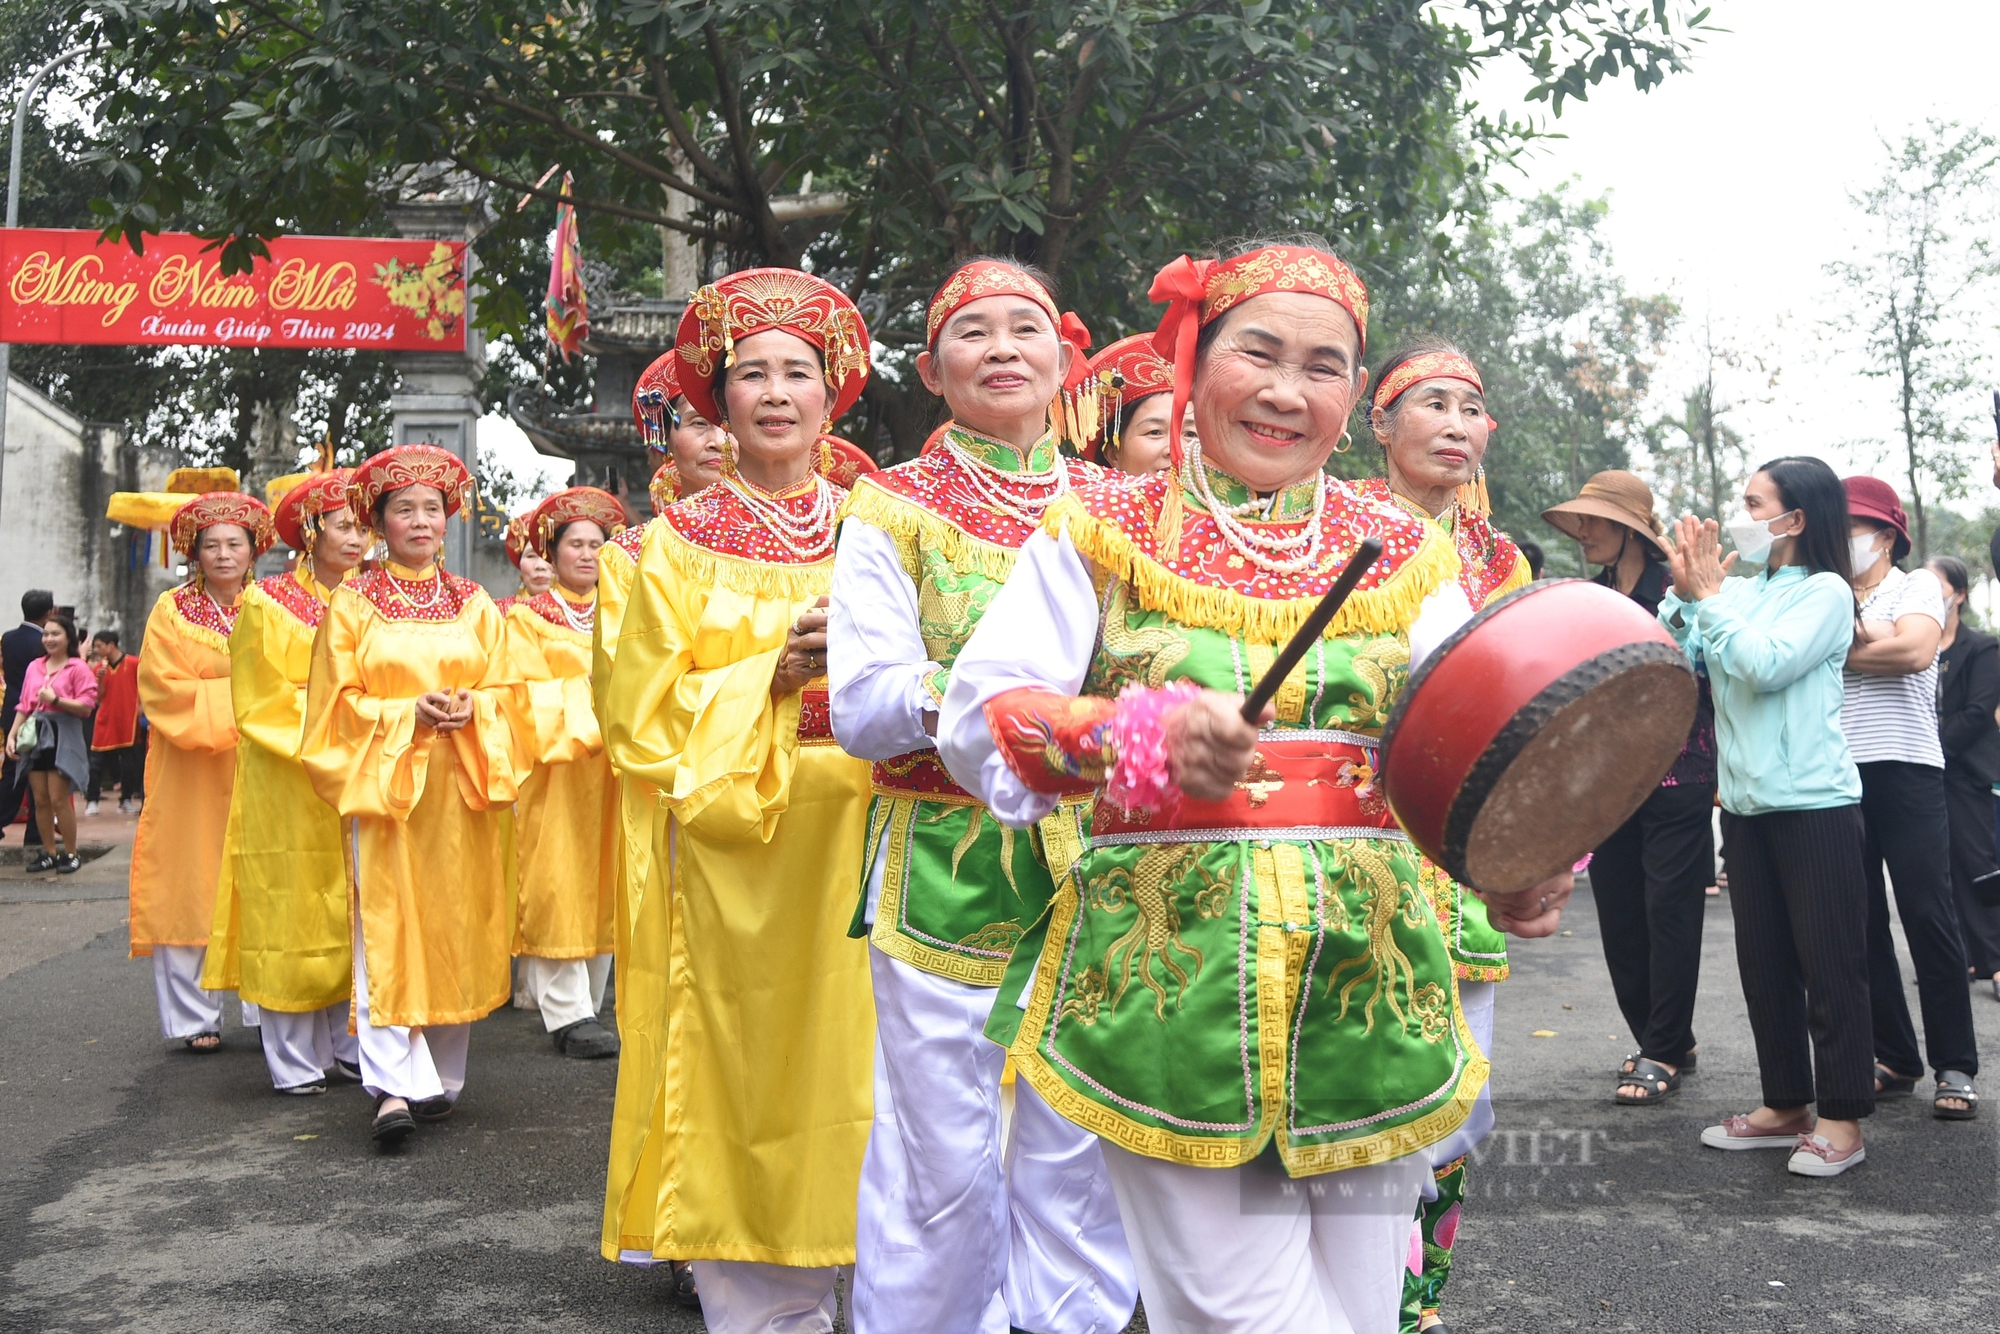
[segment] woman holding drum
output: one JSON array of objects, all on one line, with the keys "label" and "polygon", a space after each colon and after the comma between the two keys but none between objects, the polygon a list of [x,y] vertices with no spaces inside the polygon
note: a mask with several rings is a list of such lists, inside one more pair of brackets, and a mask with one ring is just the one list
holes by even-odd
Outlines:
[{"label": "woman holding drum", "polygon": [[[1468,614],[1453,550],[1437,529],[1323,474],[1361,387],[1367,293],[1353,271],[1319,245],[1259,246],[1222,262],[1175,261],[1155,280],[1154,299],[1172,302],[1158,338],[1176,368],[1171,422],[1192,394],[1198,440],[1176,445],[1173,469],[1131,482],[1086,488],[1055,506],[956,664],[939,722],[939,748],[955,777],[1015,827],[1045,815],[1062,795],[1104,788],[1089,849],[1057,894],[1033,985],[1001,993],[1025,1012],[1012,1053],[1023,1078],[1058,1112],[1100,1135],[1153,1330],[1394,1329],[1427,1151],[1464,1123],[1488,1070],[1457,1010],[1450,957],[1418,882],[1416,858],[1374,784],[1375,736],[1407,674],[1409,639],[1433,645]],[[1264,712],[1264,732],[1242,719],[1240,696],[1302,623],[1365,534],[1383,535],[1387,551]],[[1490,902],[1499,922],[1530,935],[1554,930],[1568,876]],[[1285,1179],[1332,1173],[1370,1204],[1337,1212]]]},{"label": "woman holding drum", "polygon": [[[1865,1158],[1859,1123],[1874,1107],[1867,931],[1868,895],[1862,867],[1861,782],[1839,724],[1843,666],[1853,635],[1847,496],[1833,471],[1815,458],[1787,457],[1765,464],[1746,483],[1743,510],[1726,525],[1738,552],[1722,559],[1716,522],[1683,518],[1674,525],[1673,589],[1660,602],[1659,619],[1690,655],[1704,660],[1714,694],[1724,846],[1740,973],[1758,1053],[1764,1105],[1704,1130],[1701,1142],[1716,1149],[1787,1149],[1791,1172],[1834,1177]],[[1753,578],[1724,581],[1738,559],[1764,568]]]}]

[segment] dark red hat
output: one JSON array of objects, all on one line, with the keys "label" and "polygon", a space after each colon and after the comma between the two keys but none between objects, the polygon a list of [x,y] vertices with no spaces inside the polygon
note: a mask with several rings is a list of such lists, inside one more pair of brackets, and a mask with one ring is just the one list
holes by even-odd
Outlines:
[{"label": "dark red hat", "polygon": [[1892,551],[1892,560],[1901,560],[1911,549],[1906,513],[1894,488],[1876,477],[1861,475],[1843,479],[1851,516],[1882,523],[1894,528],[1898,536]]}]

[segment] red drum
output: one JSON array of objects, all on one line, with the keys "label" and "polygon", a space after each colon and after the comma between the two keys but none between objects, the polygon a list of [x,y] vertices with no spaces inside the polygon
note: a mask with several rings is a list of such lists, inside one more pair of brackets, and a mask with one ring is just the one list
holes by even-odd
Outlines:
[{"label": "red drum", "polygon": [[1507,893],[1529,888],[1569,868],[1629,818],[1657,786],[1681,751],[1698,707],[1697,683],[1684,654],[1659,623],[1631,599],[1595,583],[1570,579],[1534,583],[1476,614],[1421,665],[1398,700],[1382,735],[1382,782],[1389,805],[1418,848],[1456,879],[1485,891]]}]

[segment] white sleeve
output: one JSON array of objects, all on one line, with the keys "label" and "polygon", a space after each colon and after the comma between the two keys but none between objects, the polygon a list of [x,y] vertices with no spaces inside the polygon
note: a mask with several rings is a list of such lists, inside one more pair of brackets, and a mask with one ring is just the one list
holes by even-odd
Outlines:
[{"label": "white sleeve", "polygon": [[930,659],[918,627],[917,592],[888,533],[874,526],[850,517],[841,524],[829,607],[827,668],[833,733],[841,748],[856,758],[874,761],[933,746],[924,726],[924,714],[934,706],[923,680],[940,665]]},{"label": "white sleeve", "polygon": [[1453,580],[1434,590],[1420,605],[1417,616],[1409,628],[1410,669],[1413,673],[1425,659],[1475,614],[1460,583]]},{"label": "white sleeve", "polygon": [[937,743],[940,756],[956,781],[982,799],[1003,824],[1024,828],[1051,812],[1059,798],[1027,788],[1009,767],[991,738],[983,709],[988,700],[1015,688],[1037,688],[1074,696],[1081,688],[1096,645],[1098,614],[1097,597],[1087,564],[1067,537],[1037,532],[1023,545],[1010,578],[991,603],[970,640],[954,663],[939,721]]}]

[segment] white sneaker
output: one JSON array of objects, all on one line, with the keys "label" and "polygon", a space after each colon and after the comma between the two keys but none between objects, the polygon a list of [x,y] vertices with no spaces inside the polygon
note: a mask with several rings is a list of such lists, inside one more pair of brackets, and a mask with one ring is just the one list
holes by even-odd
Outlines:
[{"label": "white sneaker", "polygon": [[131,809],[131,804],[129,800],[121,797],[117,804],[117,811],[120,813],[130,813]]},{"label": "white sneaker", "polygon": [[87,817],[93,817],[99,815],[99,803],[95,801],[90,801],[86,803],[84,814]]}]

